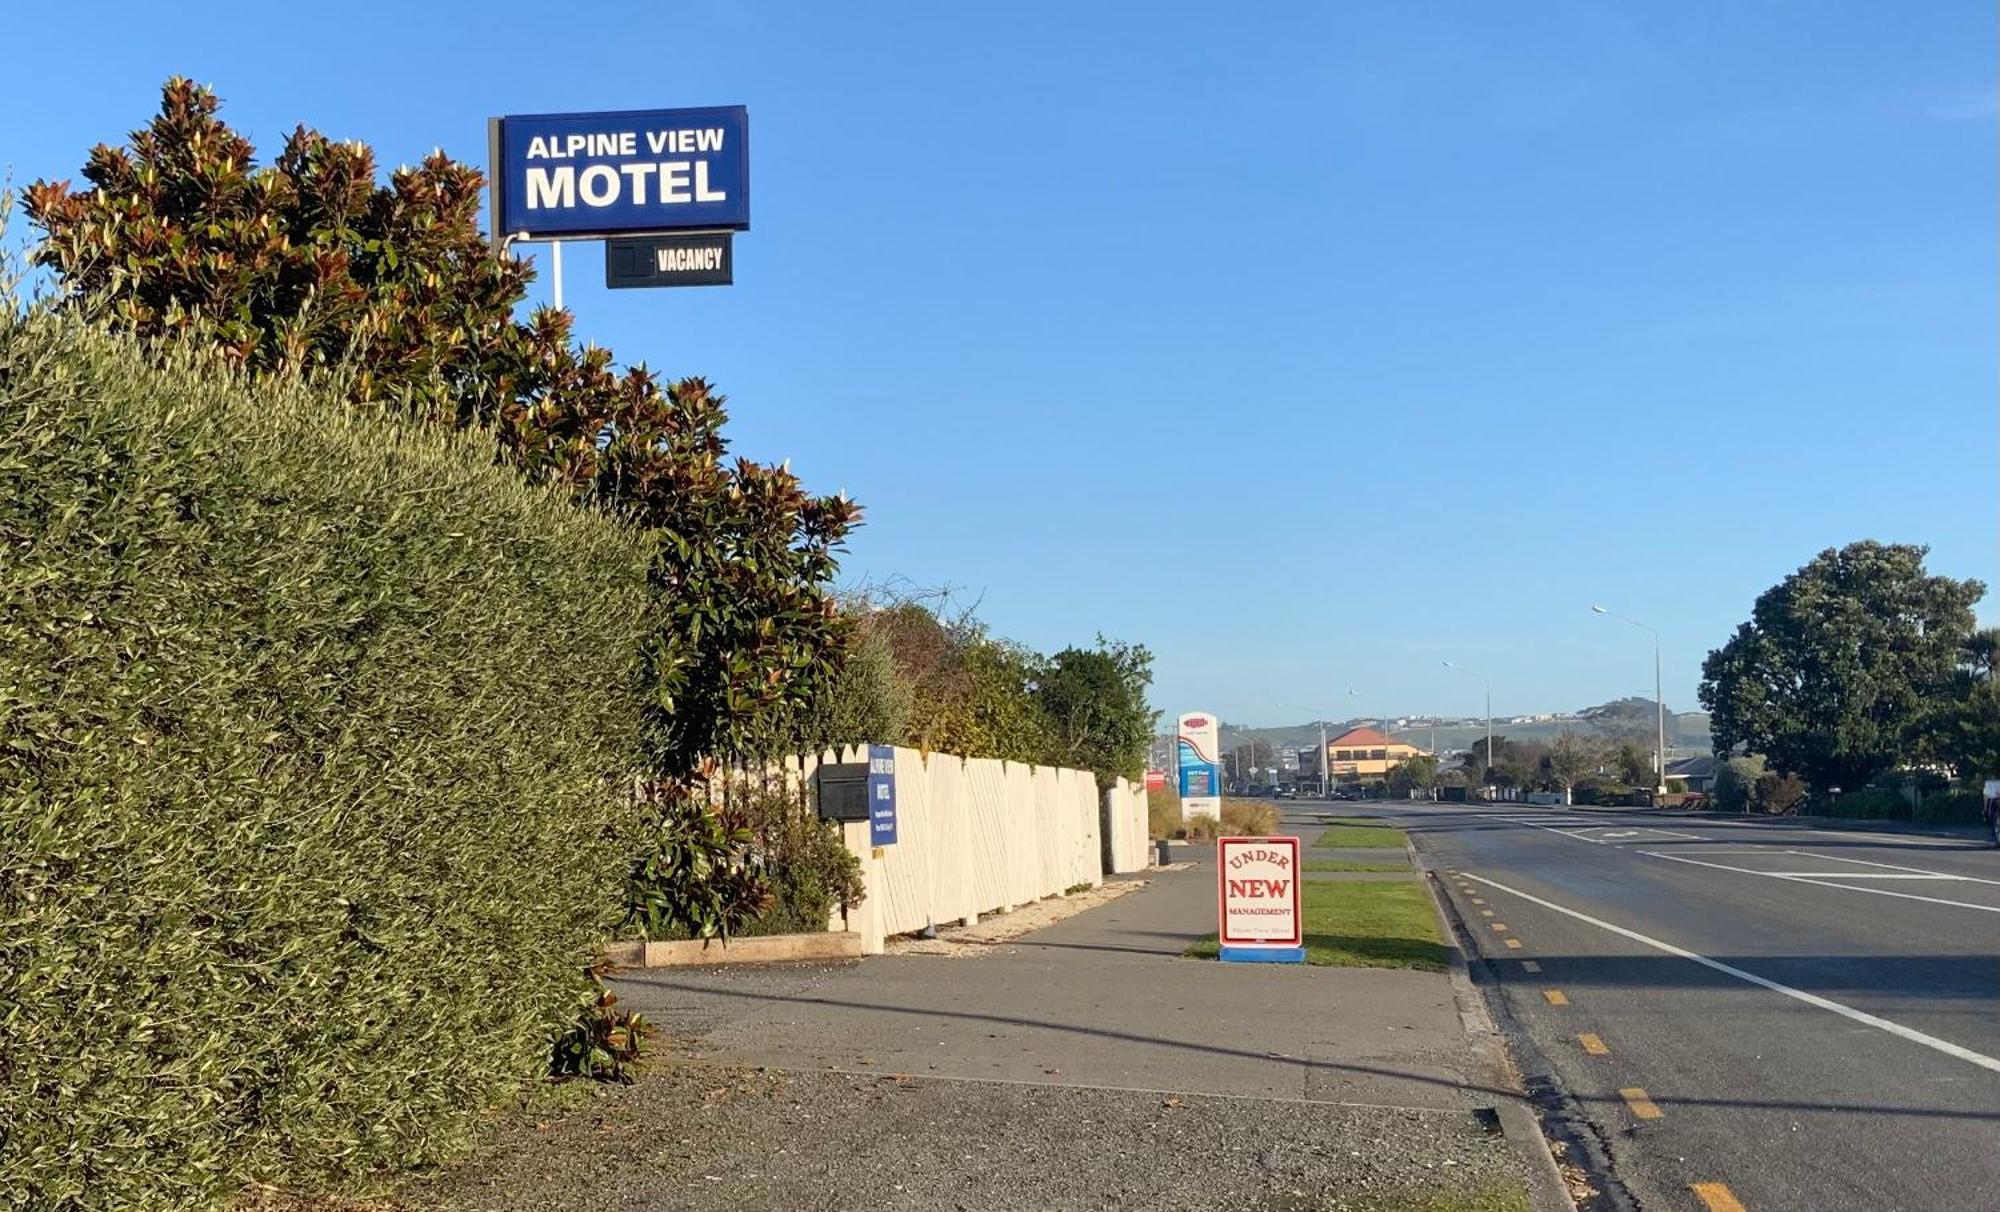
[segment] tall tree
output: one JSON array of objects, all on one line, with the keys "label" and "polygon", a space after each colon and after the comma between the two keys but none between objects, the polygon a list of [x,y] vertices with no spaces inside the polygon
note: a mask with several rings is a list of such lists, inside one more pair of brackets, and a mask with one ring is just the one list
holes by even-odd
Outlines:
[{"label": "tall tree", "polygon": [[1549,780],[1563,793],[1565,802],[1569,802],[1573,788],[1583,778],[1597,771],[1604,761],[1605,755],[1601,744],[1566,729],[1551,743],[1542,765]]},{"label": "tall tree", "polygon": [[1655,785],[1655,751],[1652,745],[1628,740],[1620,743],[1608,756],[1607,764],[1614,767],[1620,780],[1629,785],[1637,787],[1651,787]]},{"label": "tall tree", "polygon": [[[1614,741],[1621,741],[1653,746],[1658,732],[1660,708],[1654,699],[1627,697],[1585,709],[1578,714],[1602,735]],[[1676,736],[1676,720],[1669,710],[1665,715],[1667,743],[1672,744]]]},{"label": "tall tree", "polygon": [[1943,765],[1962,778],[2000,775],[2000,627],[1974,632],[1961,648],[1959,671],[1950,694],[1931,704],[1910,724],[1907,740],[1917,760]]},{"label": "tall tree", "polygon": [[1396,765],[1389,775],[1388,782],[1392,790],[1405,794],[1412,791],[1427,791],[1438,785],[1440,779],[1439,760],[1432,754],[1419,754]]},{"label": "tall tree", "polygon": [[1111,641],[1100,635],[1094,648],[1067,648],[1051,657],[1034,694],[1049,725],[1053,756],[1058,764],[1095,771],[1101,786],[1108,787],[1118,778],[1141,779],[1156,714],[1146,703],[1146,691],[1151,682],[1151,654],[1143,646]]},{"label": "tall tree", "polygon": [[254,146],[220,119],[216,94],[178,77],[165,84],[159,113],[123,147],[96,146],[83,170],[89,189],[40,180],[25,191],[26,214],[44,233],[33,258],[54,273],[63,298],[136,335],[201,340],[253,373],[329,372],[342,377],[355,404],[492,432],[502,456],[528,476],[631,519],[654,539],[658,612],[647,652],[656,709],[656,754],[662,775],[688,777],[708,755],[741,752],[768,739],[773,712],[796,702],[846,651],[840,620],[828,590],[838,553],[860,510],[844,497],[811,496],[789,470],[726,457],[724,398],[701,378],[663,383],[643,366],[616,371],[610,350],[574,343],[569,313],[543,310],[516,321],[533,270],[492,250],[477,223],[483,175],[437,152],[379,185],[372,150],[298,127],[270,166],[256,167]]},{"label": "tall tree", "polygon": [[1751,618],[1704,661],[1700,698],[1710,713],[1716,755],[1745,751],[1765,754],[1777,770],[1801,775],[1816,792],[1860,786],[1904,757],[1910,726],[1961,686],[1959,661],[1974,627],[1973,606],[1985,592],[1982,582],[1932,575],[1924,568],[1925,547],[1864,541],[1824,552],[1757,598]]}]

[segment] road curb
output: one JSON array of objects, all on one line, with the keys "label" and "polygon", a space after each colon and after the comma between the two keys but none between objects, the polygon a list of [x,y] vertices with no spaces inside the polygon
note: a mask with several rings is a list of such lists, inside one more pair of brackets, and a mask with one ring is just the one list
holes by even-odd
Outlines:
[{"label": "road curb", "polygon": [[1438,890],[1436,873],[1411,842],[1406,831],[1404,845],[1412,865],[1429,896],[1447,946],[1448,976],[1461,1024],[1479,1054],[1490,1081],[1516,1092],[1519,1098],[1503,1100],[1494,1108],[1500,1127],[1527,1170],[1530,1202],[1536,1212],[1579,1212],[1551,1150],[1551,1144],[1530,1104],[1530,1098],[1483,996],[1471,978],[1462,935]]}]

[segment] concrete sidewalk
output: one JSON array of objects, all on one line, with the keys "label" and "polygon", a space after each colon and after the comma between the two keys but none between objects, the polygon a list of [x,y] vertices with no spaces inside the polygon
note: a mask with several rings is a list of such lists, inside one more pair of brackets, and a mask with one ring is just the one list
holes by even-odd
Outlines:
[{"label": "concrete sidewalk", "polygon": [[1463,1030],[1447,975],[1411,971],[1231,965],[1178,957],[1214,926],[1213,848],[1176,848],[1195,868],[1154,873],[1149,885],[1011,942],[957,949],[959,955],[895,954],[836,964],[632,971],[614,981],[624,1007],[643,1012],[658,1030],[648,1073],[627,1090],[597,1090],[580,1110],[509,1123],[473,1159],[403,1193],[408,1206],[482,1212],[785,1208],[893,1210],[1246,1209],[1388,1212],[1526,1212],[1523,1159],[1482,1110],[1511,1099]]},{"label": "concrete sidewalk", "polygon": [[1442,973],[1228,964],[1178,959],[1185,947],[1214,930],[1213,848],[1176,847],[1198,861],[1193,869],[1159,874],[1151,886],[972,958],[883,956],[852,964],[798,970],[723,968],[628,973],[616,982],[623,1003],[671,1031],[686,1027],[682,1054],[792,1069],[824,1069],[1454,1109],[1488,1106],[1508,1093],[1492,1083],[1463,1034],[1450,982]]}]

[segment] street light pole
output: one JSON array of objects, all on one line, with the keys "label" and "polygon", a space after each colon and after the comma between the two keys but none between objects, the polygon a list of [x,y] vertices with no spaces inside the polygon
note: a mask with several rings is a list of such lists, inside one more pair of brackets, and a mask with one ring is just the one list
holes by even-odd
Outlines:
[{"label": "street light pole", "polygon": [[1319,726],[1319,749],[1317,762],[1321,799],[1327,798],[1330,793],[1330,765],[1325,721],[1322,717]]},{"label": "street light pole", "polygon": [[1665,716],[1662,683],[1660,639],[1657,630],[1651,626],[1637,620],[1609,610],[1601,605],[1592,605],[1592,612],[1621,620],[1647,631],[1653,637],[1655,653],[1657,735],[1656,740],[1656,795],[1664,795],[1666,791],[1665,756]]},{"label": "street light pole", "polygon": [[[1488,768],[1492,768],[1495,762],[1491,702],[1491,679],[1457,665],[1450,661],[1445,661],[1443,666],[1479,680],[1485,685],[1486,727],[1486,760]],[[1482,770],[1482,786],[1485,786],[1485,772]]]}]

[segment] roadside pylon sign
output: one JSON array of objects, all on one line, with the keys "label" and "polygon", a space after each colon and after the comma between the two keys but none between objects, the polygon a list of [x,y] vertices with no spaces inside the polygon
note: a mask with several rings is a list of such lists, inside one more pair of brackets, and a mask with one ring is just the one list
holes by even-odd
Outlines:
[{"label": "roadside pylon sign", "polygon": [[1231,962],[1303,963],[1304,959],[1299,837],[1223,837],[1217,843],[1220,959]]}]

